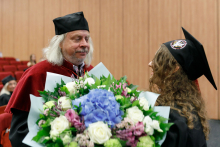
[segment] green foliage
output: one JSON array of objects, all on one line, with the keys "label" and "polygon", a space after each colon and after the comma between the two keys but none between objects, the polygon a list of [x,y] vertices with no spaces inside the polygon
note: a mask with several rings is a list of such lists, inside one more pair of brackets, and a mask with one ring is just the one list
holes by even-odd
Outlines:
[{"label": "green foliage", "polygon": [[173,124],[174,123],[160,123],[160,127],[162,131],[163,129],[163,132],[159,132],[156,130],[154,130],[154,135],[152,136],[154,136],[156,141],[157,141],[161,140],[166,133]]},{"label": "green foliage", "polygon": [[64,86],[60,88],[60,91],[65,92],[67,94],[69,94],[70,93],[66,86]]},{"label": "green foliage", "polygon": [[126,143],[128,141],[121,140],[120,138],[116,138],[120,143],[122,146],[123,147],[127,146]]},{"label": "green foliage", "polygon": [[55,119],[48,118],[44,124],[40,126],[43,128],[50,127],[51,126],[50,123]]},{"label": "green foliage", "polygon": [[127,87],[129,88],[133,91],[134,89],[134,91],[139,87],[136,85],[131,84]]},{"label": "green foliage", "polygon": [[80,101],[79,106],[74,105],[75,109],[76,108],[75,110],[79,115],[82,111],[81,103]]},{"label": "green foliage", "polygon": [[39,143],[42,143],[44,139],[44,137],[49,136],[50,136],[49,131],[50,133],[50,127],[43,127],[45,128],[41,128],[38,132],[36,136],[31,139]]},{"label": "green foliage", "polygon": [[69,93],[68,89],[67,88],[63,88],[64,86],[65,85],[66,85],[64,81],[61,79],[61,84],[58,84],[57,82],[55,89],[54,87],[54,92],[46,91],[47,90],[41,91],[38,90],[38,91],[40,95],[45,101],[46,102],[51,101],[52,100],[58,102],[56,101],[58,100],[53,97],[59,98],[60,97],[58,91],[61,87],[63,91]]}]

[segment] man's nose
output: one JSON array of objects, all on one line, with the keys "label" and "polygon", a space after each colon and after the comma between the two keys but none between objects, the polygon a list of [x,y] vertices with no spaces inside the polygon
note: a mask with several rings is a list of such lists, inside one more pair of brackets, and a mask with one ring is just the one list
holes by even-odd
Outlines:
[{"label": "man's nose", "polygon": [[83,47],[89,47],[89,43],[86,39],[82,39],[80,43],[80,46]]}]

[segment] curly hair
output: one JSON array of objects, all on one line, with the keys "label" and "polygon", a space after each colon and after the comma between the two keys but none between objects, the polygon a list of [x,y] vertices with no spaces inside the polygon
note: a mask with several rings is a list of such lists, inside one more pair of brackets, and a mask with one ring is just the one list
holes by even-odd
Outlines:
[{"label": "curly hair", "polygon": [[156,92],[162,94],[158,98],[156,104],[157,105],[169,106],[173,109],[177,110],[181,116],[184,116],[187,120],[187,124],[190,129],[194,129],[194,120],[198,120],[198,116],[201,122],[206,139],[208,139],[209,129],[204,101],[198,88],[195,82],[189,79],[181,67],[169,51],[165,45],[161,45],[154,58],[152,61],[153,75],[150,79],[150,83],[149,87],[151,91]]}]

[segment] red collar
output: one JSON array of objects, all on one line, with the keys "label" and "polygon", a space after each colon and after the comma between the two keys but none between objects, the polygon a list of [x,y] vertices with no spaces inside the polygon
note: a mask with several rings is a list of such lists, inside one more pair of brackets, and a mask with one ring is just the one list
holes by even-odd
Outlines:
[{"label": "red collar", "polygon": [[[77,78],[77,75],[73,68],[73,64],[68,61],[64,59],[62,67],[63,68],[67,69],[72,76],[72,74],[75,75]],[[85,69],[86,65],[85,64],[83,68],[84,70],[83,76],[85,74],[86,68]]]}]

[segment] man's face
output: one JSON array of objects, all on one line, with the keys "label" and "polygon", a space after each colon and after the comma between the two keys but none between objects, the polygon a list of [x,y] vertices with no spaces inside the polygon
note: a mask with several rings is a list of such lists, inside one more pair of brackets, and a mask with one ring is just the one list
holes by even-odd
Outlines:
[{"label": "man's face", "polygon": [[90,35],[88,31],[86,30],[75,30],[77,31],[68,32],[66,35],[65,39],[61,43],[60,45],[62,53],[65,59],[70,62],[74,64],[75,65],[79,65],[83,63],[89,51],[90,47],[89,42],[88,43]]}]

